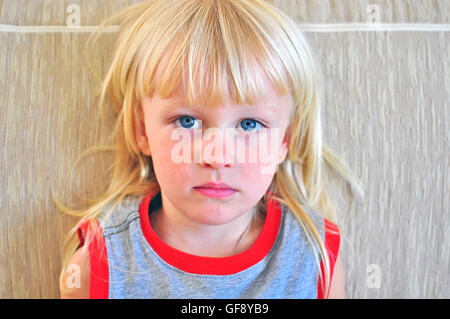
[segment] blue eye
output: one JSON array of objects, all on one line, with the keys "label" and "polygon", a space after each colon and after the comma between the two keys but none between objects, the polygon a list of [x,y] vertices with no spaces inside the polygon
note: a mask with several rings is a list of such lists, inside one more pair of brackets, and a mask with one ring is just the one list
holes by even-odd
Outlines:
[{"label": "blue eye", "polygon": [[194,124],[195,118],[190,116],[182,116],[180,117],[173,122],[177,123],[179,121],[181,127],[188,129],[192,128],[192,127]]},{"label": "blue eye", "polygon": [[[245,119],[241,121],[241,126],[244,130],[244,131],[249,132],[257,131],[260,128],[264,127],[262,124],[255,120],[251,119]],[[256,130],[255,129],[259,124],[259,128]],[[245,130],[247,129],[249,129],[250,130]]]},{"label": "blue eye", "polygon": [[[246,132],[252,132],[257,131],[261,128],[266,126],[257,121],[252,119],[245,119],[241,121],[239,126]],[[178,126],[187,129],[195,128],[194,126],[197,119],[191,116],[181,116],[175,120],[174,123]],[[201,128],[201,121],[199,124]]]}]

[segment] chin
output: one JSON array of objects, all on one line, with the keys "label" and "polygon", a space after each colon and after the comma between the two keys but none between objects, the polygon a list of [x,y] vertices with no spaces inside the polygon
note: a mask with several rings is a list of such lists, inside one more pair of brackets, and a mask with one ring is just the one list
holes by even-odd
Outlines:
[{"label": "chin", "polygon": [[185,213],[188,218],[198,223],[209,225],[221,225],[226,224],[241,216],[243,214],[239,214],[239,210],[235,207],[230,206],[224,203],[220,203],[199,205],[194,209],[195,213],[190,212],[186,211]]}]

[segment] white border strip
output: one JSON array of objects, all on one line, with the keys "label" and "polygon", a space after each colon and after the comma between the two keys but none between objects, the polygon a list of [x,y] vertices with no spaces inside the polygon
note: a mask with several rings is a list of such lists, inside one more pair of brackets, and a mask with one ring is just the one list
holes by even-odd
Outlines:
[{"label": "white border strip", "polygon": [[[450,32],[450,24],[433,24],[411,23],[378,23],[349,23],[323,24],[317,23],[319,24],[297,24],[302,31],[309,32],[359,32],[382,31],[392,31],[397,32],[401,31],[438,32]],[[0,24],[0,32],[13,33],[90,33],[97,30],[98,26],[23,26]],[[119,26],[105,27],[104,32],[109,33],[118,32]]]},{"label": "white border strip", "polygon": [[[90,33],[97,30],[98,26],[22,26],[12,25],[0,24],[0,32],[13,33]],[[111,26],[105,28],[104,32],[110,33],[117,32],[120,26]]]},{"label": "white border strip", "polygon": [[299,24],[299,28],[304,31],[309,32],[357,32],[380,31],[401,31],[440,32],[446,32],[450,31],[450,24],[435,24],[413,23],[339,23],[335,24]]}]

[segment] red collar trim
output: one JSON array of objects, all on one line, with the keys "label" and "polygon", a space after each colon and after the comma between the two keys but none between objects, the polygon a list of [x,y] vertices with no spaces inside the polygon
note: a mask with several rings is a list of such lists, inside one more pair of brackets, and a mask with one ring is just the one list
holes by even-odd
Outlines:
[{"label": "red collar trim", "polygon": [[155,193],[149,193],[141,202],[139,211],[141,225],[144,236],[150,245],[154,250],[164,261],[177,268],[186,272],[198,274],[223,275],[230,275],[244,270],[254,265],[263,259],[267,255],[274,244],[278,234],[281,220],[281,209],[278,201],[267,199],[266,219],[262,231],[252,246],[244,252],[231,257],[210,257],[198,256],[186,253],[170,246],[163,242],[153,230],[149,220],[148,210],[150,202]]}]

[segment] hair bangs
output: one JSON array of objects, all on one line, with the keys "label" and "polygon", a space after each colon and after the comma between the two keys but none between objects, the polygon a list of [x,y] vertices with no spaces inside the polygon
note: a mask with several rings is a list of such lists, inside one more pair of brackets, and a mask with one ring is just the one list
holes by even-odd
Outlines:
[{"label": "hair bangs", "polygon": [[[183,97],[188,105],[218,106],[222,104],[224,95],[228,94],[234,104],[254,104],[267,90],[267,84],[262,80],[266,77],[280,94],[285,94],[292,85],[289,81],[289,75],[282,63],[283,59],[268,38],[267,33],[250,13],[243,8],[234,6],[233,1],[204,1],[201,5],[186,7],[193,11],[182,14],[185,18],[179,22],[175,34],[158,35],[159,39],[172,39],[163,44],[159,41],[157,50],[152,50],[145,46],[146,52],[154,52],[154,54],[142,54],[146,61],[141,61],[141,67],[145,66],[144,74],[136,81],[136,92],[138,97],[151,96],[156,92],[163,98],[178,97]],[[149,30],[152,34],[158,31]]]}]

